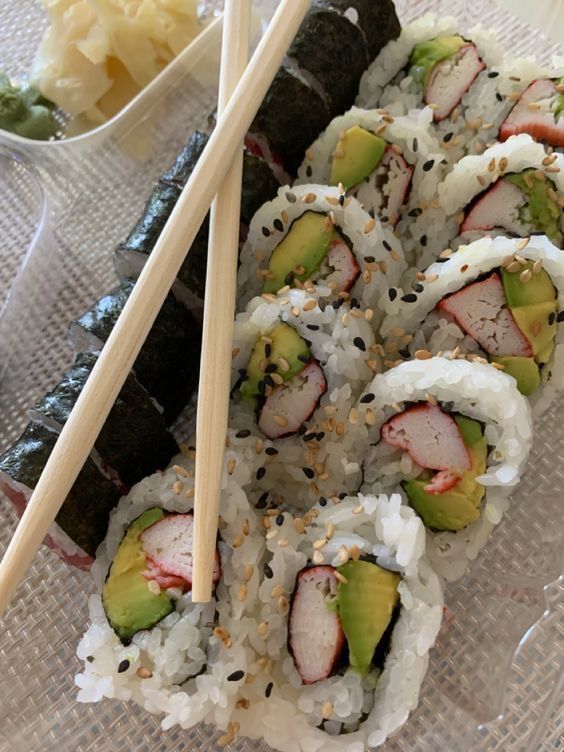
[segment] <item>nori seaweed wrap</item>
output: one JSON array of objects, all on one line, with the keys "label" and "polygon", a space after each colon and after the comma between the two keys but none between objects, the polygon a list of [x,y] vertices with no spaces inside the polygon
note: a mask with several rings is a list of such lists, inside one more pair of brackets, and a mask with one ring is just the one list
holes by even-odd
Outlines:
[{"label": "nori seaweed wrap", "polygon": [[327,125],[331,119],[328,108],[321,96],[310,86],[283,66],[278,72],[266,95],[250,128],[250,133],[263,137],[268,143],[274,155],[282,159],[285,167],[291,174],[295,175],[307,148]]},{"label": "nori seaweed wrap", "polygon": [[[85,552],[91,556],[95,555],[96,549],[103,539],[106,533],[109,514],[120,498],[120,492],[116,485],[104,477],[91,458],[88,458],[63,504],[56,518],[56,523],[69,538]],[[20,514],[37,482],[57,440],[57,434],[37,423],[31,421],[26,427],[20,438],[0,457],[0,488],[16,506]],[[65,549],[53,536],[50,543],[75,564],[79,563],[80,555]]]},{"label": "nori seaweed wrap", "polygon": [[181,192],[181,188],[177,185],[164,182],[161,178],[153,190],[140,218],[128,236],[123,246],[130,250],[137,251],[147,254],[152,251],[176,203]]},{"label": "nori seaweed wrap", "polygon": [[241,222],[245,227],[249,226],[253,216],[264,202],[275,197],[280,186],[279,182],[266,162],[262,159],[246,152],[244,158],[240,216]]},{"label": "nori seaweed wrap", "polygon": [[402,27],[397,16],[393,0],[313,0],[313,8],[333,9],[347,16],[355,24],[355,15],[350,11],[356,11],[357,18],[356,23],[363,30],[369,55],[369,63],[373,60],[384,46],[391,40],[399,36]]},{"label": "nori seaweed wrap", "polygon": [[[95,443],[95,448],[106,470],[111,474],[114,470],[123,486],[129,488],[145,476],[166,467],[171,457],[179,451],[175,440],[165,427],[162,415],[149,395],[133,374],[129,374]],[[97,360],[97,355],[90,353],[79,353],[70,369],[66,372],[57,385],[40,400],[30,411],[30,418],[58,432],[66,422]]]},{"label": "nori seaweed wrap", "polygon": [[362,74],[370,62],[363,32],[346,17],[329,10],[312,9],[302,24],[288,52],[289,58],[297,63],[301,72],[306,71],[313,76],[323,89],[331,118],[350,108],[354,101]]},{"label": "nori seaweed wrap", "polygon": [[[162,406],[165,424],[169,425],[187,404],[198,383],[201,340],[201,324],[170,294],[165,301],[134,364],[134,371],[138,380],[151,396]],[[109,336],[134,286],[133,280],[126,280],[108,294],[99,299],[84,315],[70,325],[69,334],[72,345],[78,350],[89,349],[93,351],[99,351]]]},{"label": "nori seaweed wrap", "polygon": [[183,188],[187,182],[195,167],[197,162],[203,151],[209,139],[209,134],[196,130],[191,136],[187,143],[177,157],[172,167],[162,175],[162,181],[173,184]]}]

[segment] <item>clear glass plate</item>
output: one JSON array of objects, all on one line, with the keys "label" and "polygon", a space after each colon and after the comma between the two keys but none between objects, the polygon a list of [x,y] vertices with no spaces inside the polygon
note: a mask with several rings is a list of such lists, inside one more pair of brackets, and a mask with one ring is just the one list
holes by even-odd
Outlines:
[{"label": "clear glass plate", "polygon": [[[217,39],[206,46],[205,60],[174,67],[162,88],[142,95],[133,111],[117,116],[111,127],[61,144],[37,144],[0,135],[0,452],[18,435],[26,421],[26,409],[55,382],[73,356],[67,344],[67,324],[116,282],[111,253],[138,217],[153,183],[173,159],[194,128],[204,126],[217,94]],[[447,588],[445,618],[424,685],[420,705],[400,733],[385,745],[386,752],[491,752],[552,752],[562,747],[562,707],[564,683],[564,581],[561,577],[564,530],[561,511],[564,492],[564,406],[555,405],[538,423],[536,441],[525,478],[514,497],[509,512],[466,577]],[[81,668],[74,649],[86,625],[90,577],[66,566],[43,547],[4,619],[0,633],[0,752],[162,752],[186,748],[215,749],[218,734],[209,727],[161,732],[158,719],[132,705],[106,701],[96,706],[77,705],[73,677]],[[516,54],[535,54],[546,62],[559,48],[489,0],[447,2],[404,0],[397,4],[403,22],[432,8],[439,14],[454,13],[465,31],[478,22],[497,31],[501,44]],[[26,71],[45,23],[35,0],[0,0],[0,67],[13,76]],[[17,522],[10,504],[0,497],[0,554],[5,548]],[[240,751],[266,747],[240,739],[232,746]],[[261,2],[261,17],[267,18],[276,1]],[[176,427],[181,437],[187,423],[181,419]]]}]

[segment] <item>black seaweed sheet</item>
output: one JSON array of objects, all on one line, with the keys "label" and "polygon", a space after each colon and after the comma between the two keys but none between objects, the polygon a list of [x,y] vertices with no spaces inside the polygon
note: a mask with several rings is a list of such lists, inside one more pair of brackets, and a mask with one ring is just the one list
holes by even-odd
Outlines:
[{"label": "black seaweed sheet", "polygon": [[364,33],[370,60],[371,62],[389,41],[398,37],[402,28],[397,16],[393,0],[313,0],[313,8],[334,9],[341,13],[346,14],[352,20],[351,9],[357,10],[358,18],[358,24]]},{"label": "black seaweed sheet", "polygon": [[[67,535],[89,555],[94,556],[97,548],[106,534],[109,514],[120,498],[120,493],[116,485],[103,476],[92,460],[88,458],[56,518],[56,522]],[[6,473],[13,480],[31,489],[35,488],[42,471],[54,447],[58,435],[38,423],[30,422],[19,439],[0,457],[0,472]]]},{"label": "black seaweed sheet", "polygon": [[[138,380],[151,396],[162,406],[165,423],[169,425],[187,404],[198,383],[201,340],[201,324],[170,294],[166,299],[156,320],[134,364],[134,371]],[[96,342],[104,343],[109,336],[134,286],[134,281],[127,280],[101,298],[79,319],[71,324],[70,334],[71,340],[80,350],[83,346],[81,341],[87,333],[91,349],[97,349]]]},{"label": "black seaweed sheet", "polygon": [[288,56],[297,62],[301,71],[308,71],[321,85],[325,94],[331,118],[349,109],[354,102],[361,76],[368,65],[369,59],[363,32],[345,17],[329,10],[312,9],[302,24],[288,52]]},{"label": "black seaweed sheet", "polygon": [[[130,487],[146,476],[166,467],[171,457],[179,451],[173,436],[166,430],[162,415],[146,391],[131,373],[127,378],[113,407],[95,443],[95,447],[103,462],[117,473],[124,486]],[[79,353],[72,367],[66,372],[57,385],[40,400],[31,411],[33,419],[49,421],[48,427],[59,428],[65,424],[97,360],[97,356],[91,353]]]},{"label": "black seaweed sheet", "polygon": [[278,72],[263,101],[250,129],[251,133],[259,134],[265,138],[274,154],[282,158],[287,171],[295,175],[308,147],[326,127],[331,119],[329,111],[323,99],[307,84],[298,78],[283,66]]}]

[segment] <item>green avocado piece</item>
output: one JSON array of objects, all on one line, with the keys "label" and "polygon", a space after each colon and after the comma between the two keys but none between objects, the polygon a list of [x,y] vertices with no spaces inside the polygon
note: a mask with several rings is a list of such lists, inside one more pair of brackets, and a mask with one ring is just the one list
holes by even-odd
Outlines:
[{"label": "green avocado piece", "polygon": [[[555,201],[548,194],[549,189],[554,189],[554,184],[547,178],[539,179],[535,176],[536,170],[531,168],[517,174],[507,175],[504,179],[517,186],[527,196],[527,202],[519,211],[519,218],[524,223],[533,225],[537,232],[547,235],[554,243],[561,245],[564,240],[560,225],[561,217],[561,209]],[[532,177],[527,178],[528,174]]]},{"label": "green avocado piece", "polygon": [[498,357],[492,357],[490,361],[498,363],[504,366],[504,372],[516,379],[518,391],[525,396],[531,395],[540,385],[541,381],[539,367],[533,358],[514,356],[500,356]]},{"label": "green avocado piece", "polygon": [[556,301],[556,291],[550,277],[546,271],[542,269],[537,273],[533,273],[528,282],[521,281],[520,276],[527,268],[532,270],[533,262],[528,262],[524,267],[522,266],[517,272],[510,272],[505,268],[501,268],[501,274],[505,295],[508,305],[511,309],[524,306],[540,303]]},{"label": "green avocado piece", "polygon": [[426,526],[438,530],[449,530],[454,531],[462,529],[479,517],[479,507],[485,492],[484,487],[476,481],[476,477],[485,472],[487,461],[487,443],[480,423],[465,416],[455,415],[454,418],[462,434],[463,439],[469,453],[472,465],[470,470],[465,471],[454,487],[440,494],[430,494],[424,490],[430,480],[421,478],[405,481],[403,485],[411,504]]},{"label": "green avocado piece", "polygon": [[[239,389],[244,397],[254,399],[260,394],[258,386],[259,382],[263,380],[265,375],[264,368],[265,364],[271,363],[277,366],[277,373],[285,380],[289,380],[302,370],[311,357],[309,346],[293,327],[281,322],[267,335],[272,344],[265,342],[261,337],[257,342],[253,350],[246,370],[247,377]],[[279,358],[284,359],[289,366],[285,370],[280,367]],[[270,344],[270,356],[266,356],[266,344]]]},{"label": "green avocado piece", "polygon": [[[564,93],[560,93],[556,98],[555,109],[555,120],[559,118],[559,117],[564,111]],[[564,77],[562,77],[555,82],[555,83],[560,86],[564,84]]]},{"label": "green avocado piece", "polygon": [[536,360],[539,353],[544,352],[549,344],[554,344],[557,328],[556,317],[557,307],[556,300],[547,302],[512,308],[511,312],[519,328],[531,345]]},{"label": "green avocado piece", "polygon": [[326,256],[333,239],[338,236],[338,232],[325,214],[308,211],[295,220],[287,234],[272,253],[269,264],[269,276],[264,283],[263,292],[268,293],[275,293],[285,285],[293,283],[293,279],[298,279],[303,282],[307,279],[319,268]]},{"label": "green avocado piece", "polygon": [[544,349],[540,350],[535,359],[537,363],[541,366],[545,365],[549,361],[554,349],[555,342],[551,341]]},{"label": "green avocado piece", "polygon": [[391,620],[394,609],[399,599],[398,586],[401,578],[399,574],[384,569],[368,561],[349,561],[337,569],[347,582],[340,582],[337,592],[337,604],[338,612],[348,645],[350,666],[363,676],[369,673],[375,651]]},{"label": "green avocado piece", "polygon": [[154,508],[146,511],[129,526],[112,562],[103,590],[102,598],[105,611],[110,624],[122,640],[128,641],[136,632],[151,628],[173,610],[173,600],[163,592],[157,595],[149,591],[148,580],[141,574],[146,568],[146,557],[140,540],[141,532],[165,517],[162,509]]},{"label": "green avocado piece", "polygon": [[54,137],[59,129],[59,125],[48,108],[42,105],[34,105],[29,108],[29,115],[25,119],[14,125],[14,131],[21,136],[37,140],[48,140],[52,137]]},{"label": "green avocado piece", "polygon": [[386,141],[380,137],[359,126],[354,126],[344,132],[333,157],[330,181],[331,186],[342,183],[346,190],[359,184],[368,177],[377,167],[381,160],[387,145]]},{"label": "green avocado piece", "polygon": [[466,43],[464,39],[458,35],[444,36],[423,42],[414,46],[410,60],[410,64],[417,69],[416,77],[421,79],[423,84],[426,85],[431,72],[436,64],[455,55]]}]

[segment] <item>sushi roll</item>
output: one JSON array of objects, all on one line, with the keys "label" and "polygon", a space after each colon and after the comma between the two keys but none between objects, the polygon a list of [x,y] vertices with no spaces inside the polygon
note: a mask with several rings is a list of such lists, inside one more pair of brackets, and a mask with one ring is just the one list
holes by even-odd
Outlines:
[{"label": "sushi roll", "polygon": [[564,387],[564,352],[562,344],[564,336],[560,320],[564,301],[564,261],[561,251],[544,236],[534,236],[527,241],[500,237],[485,237],[459,249],[428,268],[416,303],[404,306],[383,321],[381,333],[388,349],[404,358],[410,358],[422,353],[455,352],[479,360],[485,359],[514,378],[521,393],[530,397],[536,413],[541,412],[553,398],[556,390]]},{"label": "sushi roll", "polygon": [[[121,495],[118,486],[103,473],[90,457],[86,461],[47,534],[45,543],[68,563],[81,569],[89,569],[98,546],[106,534],[109,514],[118,502]],[[0,457],[0,490],[13,504],[19,516],[23,513],[57,440],[58,435],[40,423],[29,422],[21,435]]]},{"label": "sushi roll", "polygon": [[[170,294],[165,301],[134,364],[134,373],[139,382],[162,409],[165,425],[170,425],[189,401],[198,384],[201,335],[201,323]],[[76,351],[100,352],[111,332],[134,286],[134,280],[125,280],[121,284],[93,303],[89,310],[69,325],[69,342]]]},{"label": "sushi roll", "polygon": [[209,604],[194,604],[191,599],[193,519],[192,513],[194,458],[180,455],[165,473],[149,476],[134,487],[112,514],[107,536],[99,548],[92,571],[97,591],[89,598],[90,625],[79,644],[77,652],[85,667],[76,678],[79,702],[97,702],[106,697],[134,703],[160,716],[163,730],[176,724],[185,729],[205,720],[226,730],[255,655],[244,637],[259,587],[259,569],[265,542],[258,530],[256,517],[240,485],[248,479],[244,466],[239,464],[234,473],[224,475],[214,573],[214,596]]},{"label": "sushi roll", "polygon": [[356,103],[361,108],[383,107],[393,116],[407,114],[410,110],[427,106],[431,107],[437,136],[444,146],[449,163],[453,163],[466,153],[474,153],[473,145],[478,138],[482,138],[482,145],[492,137],[487,135],[492,126],[491,118],[499,111],[500,103],[496,97],[498,69],[502,58],[492,35],[478,28],[471,30],[469,39],[459,32],[456,20],[450,16],[438,20],[433,14],[427,14],[403,28],[399,38],[390,42],[381,52],[362,77]]},{"label": "sushi roll", "polygon": [[538,234],[545,235],[560,248],[564,248],[564,156],[546,150],[528,135],[522,134],[487,149],[482,155],[465,157],[456,165],[438,188],[440,204],[450,218],[447,231],[451,236],[450,244],[452,248],[485,235],[506,235],[524,237]]},{"label": "sushi roll", "polygon": [[322,305],[339,304],[340,300],[354,300],[378,313],[378,305],[390,286],[397,283],[405,267],[401,244],[391,231],[363,209],[358,200],[336,187],[306,184],[292,188],[282,187],[276,199],[263,205],[252,220],[247,240],[241,252],[238,279],[239,298],[238,307],[241,311],[251,298],[262,293],[270,295],[296,287],[311,292]]},{"label": "sushi roll", "polygon": [[403,724],[416,704],[431,650],[442,619],[442,596],[439,582],[424,557],[424,529],[412,510],[402,505],[399,495],[347,497],[335,504],[313,508],[308,520],[285,513],[275,516],[267,543],[267,556],[258,593],[256,630],[249,636],[257,653],[260,673],[246,691],[249,701],[249,712],[240,709],[234,716],[242,734],[254,738],[263,737],[272,748],[286,752],[320,749],[337,752],[378,747]]},{"label": "sushi roll", "polygon": [[428,531],[427,550],[435,571],[449,580],[462,576],[470,559],[474,559],[507,509],[509,495],[520,480],[531,446],[533,431],[531,410],[526,398],[519,393],[512,378],[486,364],[442,357],[428,357],[403,363],[375,377],[358,403],[359,425],[369,409],[375,417],[363,432],[358,430],[359,453],[368,443],[370,447],[364,461],[364,492],[377,494],[401,491],[406,503],[413,507],[421,517]]},{"label": "sushi roll", "polygon": [[425,247],[435,245],[435,228],[442,228],[444,217],[436,205],[437,187],[444,176],[443,156],[438,143],[429,130],[431,110],[427,109],[395,118],[376,110],[364,110],[354,107],[348,113],[333,120],[325,131],[307,150],[306,157],[299,170],[297,183],[318,183],[344,187],[348,194],[356,197],[368,212],[393,229],[401,239],[407,259],[417,260],[425,251]]}]

